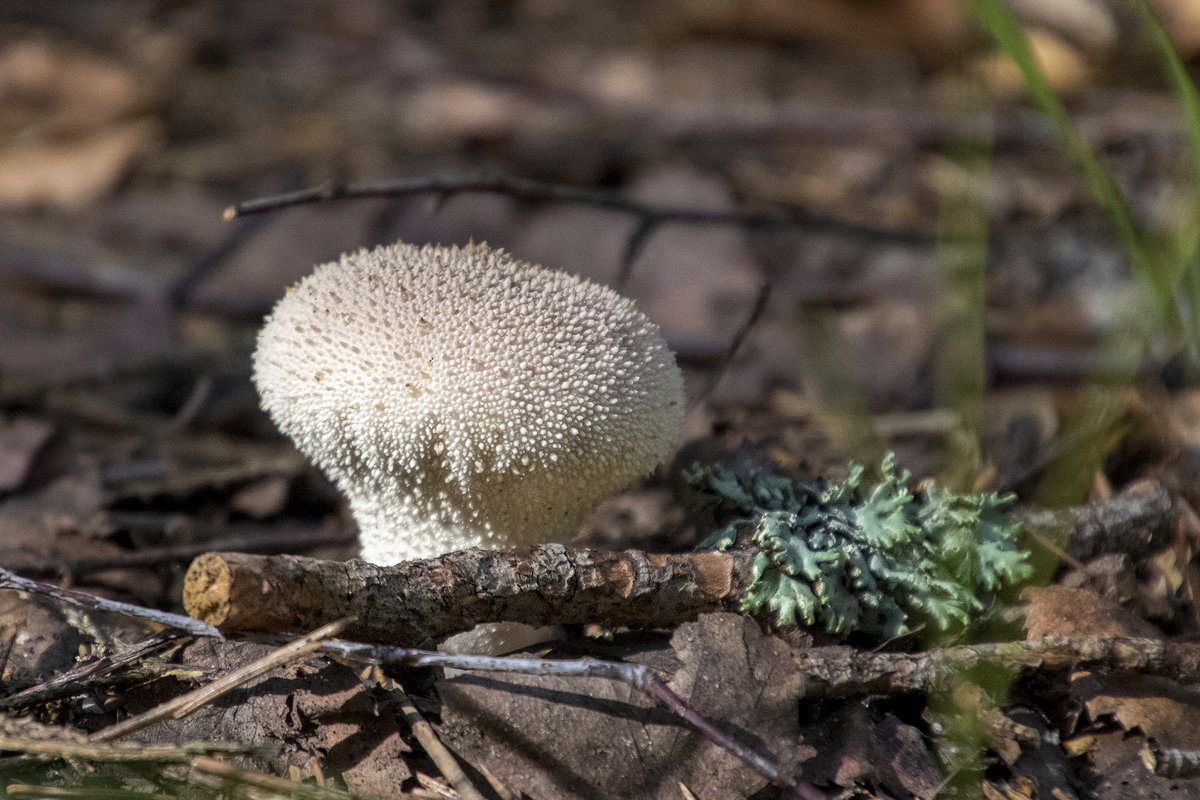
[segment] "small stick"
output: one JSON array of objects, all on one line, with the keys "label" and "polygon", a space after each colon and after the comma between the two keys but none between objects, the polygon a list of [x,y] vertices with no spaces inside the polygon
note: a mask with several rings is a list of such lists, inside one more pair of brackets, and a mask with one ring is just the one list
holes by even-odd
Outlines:
[{"label": "small stick", "polygon": [[3,787],[4,797],[8,800],[58,800],[59,798],[75,800],[177,800],[178,794],[140,794],[133,795],[128,791],[121,789],[104,789],[93,786],[76,788],[19,784],[14,783]]},{"label": "small stick", "polygon": [[746,319],[730,340],[717,362],[702,390],[688,403],[689,408],[694,408],[702,402],[714,391],[748,335],[765,310],[771,294],[771,283],[763,283],[758,292],[751,310]]},{"label": "small stick", "polygon": [[1143,763],[1150,772],[1158,776],[1173,779],[1185,779],[1200,776],[1200,751],[1161,747],[1156,741],[1148,740],[1143,746],[1140,754]]},{"label": "small stick", "polygon": [[1034,640],[955,646],[917,653],[866,652],[843,646],[813,648],[795,653],[795,660],[808,680],[806,697],[847,697],[871,694],[892,695],[933,689],[977,666],[988,665],[1015,671],[1021,669],[1087,669],[1171,677],[1183,683],[1200,681],[1200,644],[1131,637],[1094,636],[1077,638],[1050,637]]},{"label": "small stick", "polygon": [[[351,545],[356,541],[356,533],[348,527],[332,529],[328,526],[307,526],[303,528],[279,530],[277,526],[242,524],[231,524],[221,527],[231,531],[230,535],[209,538],[196,542],[148,548],[106,557],[93,557],[70,559],[58,564],[51,562],[43,566],[45,570],[63,571],[68,574],[78,576],[116,567],[154,566],[166,563],[187,561],[212,550],[224,550],[257,553],[284,553],[308,550],[320,547]],[[217,526],[194,525],[191,530],[198,533]],[[116,525],[121,526],[120,520],[113,518]]]},{"label": "small stick", "polygon": [[240,553],[210,553],[195,559],[184,579],[184,607],[197,617],[226,629],[271,633],[303,631],[344,616],[355,619],[343,637],[360,641],[426,646],[483,622],[518,621],[533,625],[594,622],[612,626],[665,627],[696,618],[701,612],[733,609],[740,590],[749,584],[753,554],[708,552],[667,555],[650,554],[635,550],[616,552],[571,549],[557,543],[522,551],[466,550],[385,568],[360,561],[327,561],[295,556],[258,556]]},{"label": "small stick", "polygon": [[484,800],[462,769],[455,757],[441,741],[432,727],[422,716],[400,684],[384,675],[378,667],[373,667],[376,673],[375,680],[386,687],[399,701],[400,708],[406,722],[422,747],[434,762],[443,776],[462,800]]},{"label": "small stick", "polygon": [[327,624],[257,660],[197,689],[174,698],[146,711],[96,732],[89,737],[90,742],[107,742],[130,734],[156,722],[167,719],[179,719],[190,714],[219,697],[286,663],[303,657],[320,649],[327,638],[335,636],[349,625],[349,619],[342,619]]},{"label": "small stick", "polygon": [[0,710],[6,711],[33,706],[64,695],[80,693],[84,688],[83,684],[109,674],[127,665],[138,661],[170,644],[180,641],[181,635],[177,630],[171,629],[146,638],[114,656],[104,656],[80,665],[41,683],[0,699]]},{"label": "small stick", "polygon": [[[269,633],[298,632],[341,617],[355,618],[345,639],[426,646],[481,623],[511,621],[537,625],[584,623],[638,627],[670,627],[709,611],[736,610],[742,593],[753,581],[753,554],[745,551],[653,554],[635,550],[611,551],[575,549],[553,543],[522,551],[464,550],[429,559],[382,567],[359,561],[338,562],[291,556],[262,556],[239,553],[207,553],[194,560],[185,577],[184,607],[197,618],[229,629]],[[1100,502],[1058,512],[1021,510],[1014,515],[1028,530],[1058,544],[1071,557],[1082,563],[1103,553],[1126,552],[1135,558],[1171,544],[1178,516],[1168,493],[1156,484],[1143,484]]]},{"label": "small stick", "polygon": [[786,206],[786,214],[754,212],[703,210],[685,207],[672,207],[642,203],[615,192],[545,183],[520,178],[451,176],[372,181],[348,184],[328,183],[317,187],[244,201],[226,209],[224,215],[227,220],[293,207],[341,199],[392,198],[426,194],[445,196],[467,193],[488,193],[541,202],[581,204],[627,214],[645,220],[650,227],[667,222],[684,225],[730,225],[761,229],[796,228],[837,231],[876,241],[895,241],[931,245],[932,237],[928,234],[861,223],[795,206]]},{"label": "small stick", "polygon": [[68,589],[51,584],[24,578],[0,567],[0,590],[7,589],[49,597],[71,606],[89,611],[108,612],[151,622],[202,637],[222,638],[222,634],[216,628],[189,617],[104,598],[95,595]]}]

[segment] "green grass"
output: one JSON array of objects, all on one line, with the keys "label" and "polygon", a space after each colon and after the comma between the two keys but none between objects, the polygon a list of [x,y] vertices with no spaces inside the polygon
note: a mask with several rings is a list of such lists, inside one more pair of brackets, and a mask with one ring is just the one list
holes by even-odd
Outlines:
[{"label": "green grass", "polygon": [[1129,0],[1131,6],[1137,11],[1165,69],[1167,80],[1182,110],[1191,153],[1192,170],[1189,189],[1189,212],[1166,231],[1152,232],[1134,217],[1128,201],[1116,180],[1089,145],[1037,63],[1017,19],[1001,0],[969,0],[971,6],[1002,52],[1009,56],[1019,68],[1027,91],[1033,102],[1049,118],[1065,150],[1078,166],[1095,201],[1106,211],[1115,233],[1128,258],[1131,274],[1147,288],[1155,307],[1144,327],[1145,336],[1168,335],[1175,347],[1183,351],[1194,365],[1200,350],[1200,209],[1197,202],[1200,173],[1200,97],[1160,20],[1144,0]]}]

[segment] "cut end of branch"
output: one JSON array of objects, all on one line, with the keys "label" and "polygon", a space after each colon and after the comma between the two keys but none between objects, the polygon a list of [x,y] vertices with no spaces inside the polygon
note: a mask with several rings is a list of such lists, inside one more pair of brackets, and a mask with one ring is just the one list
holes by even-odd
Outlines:
[{"label": "cut end of branch", "polygon": [[239,210],[237,206],[229,206],[223,211],[222,216],[225,221],[231,221],[240,216]]},{"label": "cut end of branch", "polygon": [[216,553],[208,553],[194,559],[185,575],[183,597],[184,607],[188,614],[213,626],[220,626],[228,620],[231,612],[231,602],[233,578],[228,563]]}]

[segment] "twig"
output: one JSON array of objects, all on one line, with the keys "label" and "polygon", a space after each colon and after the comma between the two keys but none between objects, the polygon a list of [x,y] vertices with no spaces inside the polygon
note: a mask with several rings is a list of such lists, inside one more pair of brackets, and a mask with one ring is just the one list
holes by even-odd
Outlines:
[{"label": "twig", "polygon": [[1088,570],[1087,565],[1075,558],[1050,537],[1035,529],[1031,528],[1025,531],[1024,536],[1037,545],[1044,549],[1052,555],[1060,559],[1063,564],[1086,574]]},{"label": "twig", "polygon": [[237,463],[218,466],[177,469],[168,461],[129,462],[113,466],[103,472],[102,477],[109,491],[111,500],[185,494],[208,488],[222,487],[245,482],[266,476],[298,474],[308,469],[308,462],[295,451],[278,454],[249,457]]},{"label": "twig", "polygon": [[756,229],[796,228],[839,232],[871,240],[930,244],[933,238],[927,233],[863,224],[795,206],[786,206],[784,213],[706,210],[642,203],[615,192],[545,183],[521,178],[452,176],[385,180],[346,184],[328,183],[322,186],[245,201],[226,209],[225,218],[232,219],[297,206],[343,199],[390,198],[429,194],[445,197],[456,194],[481,193],[501,194],[519,199],[549,203],[581,204],[626,214],[639,218],[652,227],[659,224],[698,225],[716,226],[730,225]]},{"label": "twig", "polygon": [[123,789],[109,789],[92,786],[86,786],[77,788],[56,786],[41,786],[13,783],[3,787],[5,800],[58,800],[59,798],[75,800],[178,800],[178,794],[133,794]]},{"label": "twig", "polygon": [[286,663],[303,657],[320,649],[323,644],[323,640],[336,635],[346,628],[349,620],[342,619],[327,624],[264,656],[200,688],[176,697],[153,708],[96,732],[89,737],[90,742],[108,742],[130,734],[156,722],[168,719],[179,719],[192,713],[223,695]]},{"label": "twig", "polygon": [[72,590],[19,576],[0,567],[0,589],[8,589],[48,597],[71,606],[89,611],[113,613],[147,621],[189,633],[196,636],[222,638],[220,631],[193,618],[113,600],[82,592]]},{"label": "twig", "polygon": [[751,582],[752,554],[706,552],[670,555],[580,550],[553,543],[522,552],[467,550],[385,568],[360,561],[325,561],[295,556],[260,556],[238,553],[208,553],[194,560],[184,579],[184,604],[191,615],[228,629],[274,633],[297,632],[343,617],[355,619],[344,636],[361,641],[416,645],[431,644],[483,622],[517,621],[535,625],[594,622],[613,626],[666,627],[697,617],[701,612],[733,608],[741,590]]},{"label": "twig", "polygon": [[455,757],[441,741],[432,727],[422,716],[400,684],[386,676],[376,667],[375,680],[384,685],[398,700],[402,715],[420,744],[438,768],[442,775],[462,800],[484,800],[462,769]]},{"label": "twig", "polygon": [[614,286],[619,290],[625,290],[631,278],[634,264],[653,232],[657,229],[659,222],[649,218],[642,218],[629,234],[622,255],[619,271],[614,280]]},{"label": "twig", "polygon": [[249,219],[236,226],[217,245],[201,254],[183,273],[167,287],[166,295],[175,309],[183,308],[188,306],[193,290],[222,265],[255,235],[262,226],[263,219]]},{"label": "twig", "polygon": [[716,745],[732,753],[777,785],[803,798],[824,798],[817,790],[802,785],[783,773],[767,759],[745,746],[698,714],[648,666],[600,660],[589,657],[571,660],[455,655],[432,651],[339,641],[325,643],[323,650],[344,658],[368,663],[430,668],[436,667],[485,672],[510,672],[523,674],[602,678],[619,681],[651,697],[688,723]]},{"label": "twig", "polygon": [[18,281],[34,284],[64,295],[105,299],[112,298],[140,301],[162,297],[165,283],[158,273],[131,268],[121,264],[98,262],[92,258],[76,259],[47,252],[46,248],[14,243],[9,236],[0,237],[0,275],[10,284],[14,278]]},{"label": "twig", "polygon": [[694,408],[704,401],[716,388],[746,338],[765,310],[771,294],[771,283],[764,282],[758,292],[750,312],[740,328],[736,331],[711,372],[707,382],[702,389],[688,404],[689,408]]},{"label": "twig", "polygon": [[1143,763],[1150,772],[1158,776],[1172,779],[1193,778],[1200,776],[1200,750],[1186,750],[1175,748],[1164,748],[1152,740],[1148,740],[1142,747],[1141,756]]},{"label": "twig", "polygon": [[153,653],[181,640],[181,632],[171,629],[146,638],[115,655],[101,657],[75,667],[48,680],[6,697],[0,699],[0,710],[7,711],[30,707],[66,695],[80,694],[85,688],[84,684],[114,672],[130,664],[141,660]]},{"label": "twig", "polygon": [[958,646],[918,653],[889,653],[867,652],[848,647],[813,648],[796,654],[795,658],[808,680],[807,697],[844,697],[868,694],[888,695],[927,690],[940,686],[971,668],[984,664],[1014,670],[1025,668],[1066,669],[1090,669],[1172,677],[1183,683],[1200,681],[1200,644],[1170,642],[1146,638],[1096,636],[1079,638],[1047,637],[1036,640]]},{"label": "twig", "polygon": [[0,406],[18,406],[41,407],[50,395],[128,379],[134,379],[178,369],[203,370],[212,368],[212,358],[204,354],[177,354],[154,355],[119,363],[96,364],[91,363],[73,368],[72,372],[23,371],[0,376]]},{"label": "twig", "polygon": [[421,795],[422,798],[434,798],[437,800],[458,800],[457,793],[450,787],[433,777],[418,771],[415,776],[421,788],[426,793]]}]

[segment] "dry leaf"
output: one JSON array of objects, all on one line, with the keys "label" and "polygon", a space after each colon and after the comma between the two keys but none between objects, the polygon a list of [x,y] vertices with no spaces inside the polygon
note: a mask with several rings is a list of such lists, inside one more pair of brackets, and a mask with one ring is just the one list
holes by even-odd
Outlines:
[{"label": "dry leaf", "polygon": [[69,210],[80,209],[109,192],[124,175],[136,158],[149,150],[159,137],[159,125],[150,121],[139,121],[109,127],[93,134],[69,141],[57,142],[21,142],[0,151],[0,206],[15,208],[49,206]]},{"label": "dry leaf", "polygon": [[[708,742],[687,725],[640,693],[611,680],[505,674],[461,676],[438,684],[443,703],[442,735],[454,749],[536,800],[603,797],[652,800],[675,794],[681,781],[703,800],[744,798],[763,788],[767,781],[730,753]],[[691,707],[787,769],[796,760],[798,723],[795,707],[802,682],[786,644],[762,633],[754,622],[732,614],[711,614],[679,628],[671,642],[682,663],[670,684]]]},{"label": "dry leaf", "polygon": [[1083,700],[1092,719],[1112,714],[1126,731],[1139,730],[1165,747],[1192,750],[1200,749],[1200,691],[1193,687],[1183,686],[1171,679],[1152,676],[1130,675],[1117,680],[1110,680],[1096,676],[1083,676],[1072,681],[1071,692],[1073,697]]},{"label": "dry leaf", "polygon": [[36,39],[26,39],[12,44],[0,54],[0,124],[26,131],[33,126],[41,135],[58,135],[68,132],[79,133],[98,129],[126,116],[147,102],[146,94],[129,71],[120,65],[92,54],[75,50],[64,44]]},{"label": "dry leaf", "polygon": [[[1048,82],[1060,92],[1078,91],[1086,86],[1091,76],[1091,69],[1078,49],[1068,42],[1047,30],[1034,28],[1026,31],[1027,43]],[[994,94],[1005,97],[1016,97],[1025,91],[1023,78],[1018,67],[1007,54],[995,53],[978,60],[975,64],[975,69]]]},{"label": "dry leaf", "polygon": [[1087,590],[1054,585],[1046,587],[1029,587],[1022,592],[1022,599],[1027,601],[1025,627],[1027,638],[1034,639],[1050,636],[1077,637],[1101,635],[1161,638],[1161,632],[1114,602]]}]

